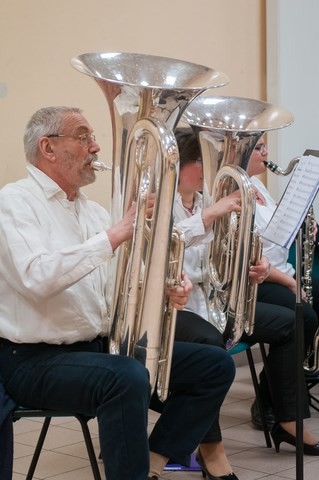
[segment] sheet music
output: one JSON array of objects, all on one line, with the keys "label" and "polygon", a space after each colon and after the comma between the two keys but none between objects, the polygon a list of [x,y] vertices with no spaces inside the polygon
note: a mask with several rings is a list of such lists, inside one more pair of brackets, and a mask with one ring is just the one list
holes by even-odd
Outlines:
[{"label": "sheet music", "polygon": [[289,249],[295,238],[308,211],[319,189],[319,160],[318,156],[310,155],[303,155],[298,163],[275,211],[262,236],[267,239],[273,242]]}]

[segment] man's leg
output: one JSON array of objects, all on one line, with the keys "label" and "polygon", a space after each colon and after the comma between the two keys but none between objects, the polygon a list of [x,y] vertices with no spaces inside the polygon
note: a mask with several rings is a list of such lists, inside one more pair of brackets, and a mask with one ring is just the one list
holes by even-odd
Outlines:
[{"label": "man's leg", "polygon": [[149,453],[147,433],[147,416],[149,401],[149,381],[146,369],[135,360],[122,356],[116,356],[95,352],[95,346],[87,342],[87,348],[81,343],[81,350],[86,348],[92,351],[74,351],[76,346],[22,345],[7,346],[0,352],[0,370],[5,380],[5,387],[12,398],[20,405],[66,411],[92,416],[97,416],[102,456],[108,480],[146,480],[149,469]]}]

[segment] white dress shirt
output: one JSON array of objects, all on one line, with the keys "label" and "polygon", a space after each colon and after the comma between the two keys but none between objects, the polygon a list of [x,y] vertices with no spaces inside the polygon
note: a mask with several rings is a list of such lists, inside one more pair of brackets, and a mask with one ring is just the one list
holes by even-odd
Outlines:
[{"label": "white dress shirt", "polygon": [[[257,177],[253,176],[251,180],[253,184],[263,196],[265,200],[265,206],[256,202],[255,220],[255,224],[262,235],[272,216],[276,209],[277,205],[262,182]],[[268,240],[263,238],[263,254],[268,258],[271,265],[275,267],[282,272],[292,277],[294,276],[295,271],[292,265],[287,262],[289,253],[287,249]]]},{"label": "white dress shirt", "polygon": [[28,177],[3,187],[0,191],[0,289],[1,293],[0,312],[0,336],[16,343],[32,343],[43,342],[57,344],[91,340],[98,335],[105,335],[108,331],[108,320],[106,298],[106,263],[113,255],[112,247],[105,232],[110,226],[109,214],[98,204],[89,200],[81,192],[74,202],[67,201],[65,192],[50,178],[31,164],[28,168]]},{"label": "white dress shirt", "polygon": [[174,207],[174,223],[183,231],[185,238],[185,243],[184,270],[192,282],[193,286],[188,302],[184,309],[196,313],[206,320],[208,320],[208,313],[205,296],[202,289],[202,284],[208,284],[208,276],[205,259],[206,255],[207,243],[211,241],[212,237],[212,231],[205,233],[205,228],[203,223],[201,214],[202,210],[202,197],[200,193],[196,193],[193,211],[191,214],[183,205],[181,197],[177,192]]}]

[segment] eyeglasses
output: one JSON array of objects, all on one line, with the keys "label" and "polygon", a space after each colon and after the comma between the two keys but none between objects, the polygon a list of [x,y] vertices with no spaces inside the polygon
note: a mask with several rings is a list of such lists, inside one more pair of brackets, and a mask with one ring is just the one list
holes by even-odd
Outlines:
[{"label": "eyeglasses", "polygon": [[267,145],[262,143],[260,144],[255,146],[254,150],[261,152],[259,153],[263,153],[268,152],[267,147]]},{"label": "eyeglasses", "polygon": [[71,138],[79,142],[83,148],[88,148],[92,143],[96,141],[96,138],[94,134],[91,134],[85,133],[75,137],[67,135],[59,134],[53,134],[47,135],[48,138],[57,137],[62,137]]}]

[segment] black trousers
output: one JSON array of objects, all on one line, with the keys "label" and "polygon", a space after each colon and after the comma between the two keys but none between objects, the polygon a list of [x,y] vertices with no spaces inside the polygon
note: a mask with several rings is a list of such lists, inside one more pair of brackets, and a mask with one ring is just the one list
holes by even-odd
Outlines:
[{"label": "black trousers", "polygon": [[[281,285],[269,282],[265,282],[259,286],[258,290],[254,332],[251,336],[243,335],[242,340],[252,344],[258,342],[269,344],[268,363],[270,378],[271,399],[277,420],[281,422],[292,421],[296,419],[296,373],[295,369],[296,347],[295,329],[296,315],[295,311],[296,297],[288,288]],[[303,308],[304,340],[304,348],[305,354],[309,346],[312,346],[315,333],[318,327],[318,319],[316,313],[309,304],[302,302]],[[310,416],[306,384],[304,381],[301,387],[303,391],[304,419]],[[260,384],[263,397],[267,396],[268,387],[263,370],[260,377]]]},{"label": "black trousers", "polygon": [[[276,417],[278,422],[292,421],[296,419],[296,375],[294,365],[296,353],[295,332],[295,307],[296,297],[289,289],[280,285],[267,282],[259,286],[255,317],[254,333],[250,336],[244,334],[241,339],[249,344],[260,343],[265,343],[269,345],[268,362],[270,377],[273,405]],[[193,312],[178,312],[176,334],[175,340],[208,343],[220,346],[222,336],[215,327],[194,313]],[[312,344],[314,335],[318,326],[318,320],[316,314],[309,304],[303,303],[305,349]],[[308,418],[310,415],[306,385],[305,382],[302,386],[304,396],[304,418]],[[265,395],[269,394],[264,372],[261,372],[261,388]]]},{"label": "black trousers", "polygon": [[214,345],[219,347],[225,349],[225,343],[222,335],[216,327],[195,313],[188,311],[179,311],[177,315],[175,334],[175,340],[178,341],[190,342],[208,344]]},{"label": "black trousers", "polygon": [[[225,345],[223,337],[217,328],[195,313],[188,311],[178,311],[176,320],[175,341],[208,344],[217,346],[221,349],[225,350]],[[201,441],[203,443],[217,442],[222,440],[221,432],[219,422],[220,409],[219,409],[208,431]]]}]

